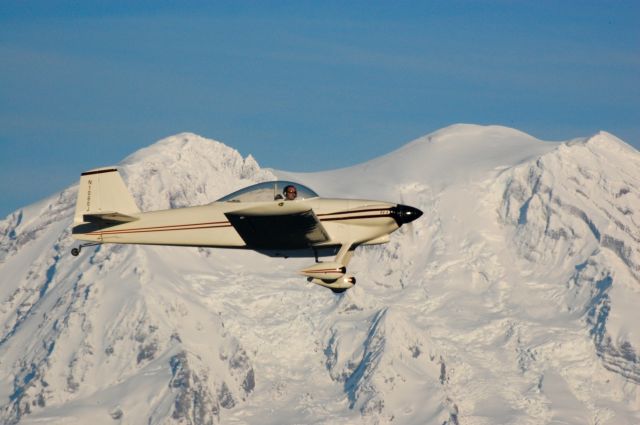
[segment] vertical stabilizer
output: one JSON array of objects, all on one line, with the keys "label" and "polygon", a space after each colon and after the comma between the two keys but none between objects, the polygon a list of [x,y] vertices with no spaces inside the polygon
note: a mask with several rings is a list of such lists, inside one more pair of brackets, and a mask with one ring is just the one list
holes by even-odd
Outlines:
[{"label": "vertical stabilizer", "polygon": [[126,187],[123,180],[116,168],[112,167],[89,170],[81,175],[74,219],[74,224],[77,225],[84,222],[83,215],[88,214],[117,213],[126,214],[135,214],[140,212],[132,196]]}]

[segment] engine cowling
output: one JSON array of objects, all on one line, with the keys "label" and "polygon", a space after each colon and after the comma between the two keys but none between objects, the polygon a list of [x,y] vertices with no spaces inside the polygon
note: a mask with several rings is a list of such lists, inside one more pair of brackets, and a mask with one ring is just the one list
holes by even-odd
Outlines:
[{"label": "engine cowling", "polygon": [[336,262],[320,262],[312,265],[300,271],[300,273],[308,277],[321,280],[332,281],[338,280],[344,276],[346,272],[346,267],[340,263]]}]

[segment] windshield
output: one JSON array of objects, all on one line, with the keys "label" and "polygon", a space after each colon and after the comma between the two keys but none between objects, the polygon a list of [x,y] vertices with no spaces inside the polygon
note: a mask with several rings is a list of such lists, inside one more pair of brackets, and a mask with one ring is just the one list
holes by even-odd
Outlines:
[{"label": "windshield", "polygon": [[[291,185],[295,190],[296,193],[295,200],[306,199],[317,197],[319,195],[309,188],[301,184],[289,181],[270,181],[256,184],[242,189],[220,198],[217,202],[259,202],[279,200],[285,200],[285,188],[290,193],[292,192]],[[289,199],[293,196],[289,195],[288,199]]]}]

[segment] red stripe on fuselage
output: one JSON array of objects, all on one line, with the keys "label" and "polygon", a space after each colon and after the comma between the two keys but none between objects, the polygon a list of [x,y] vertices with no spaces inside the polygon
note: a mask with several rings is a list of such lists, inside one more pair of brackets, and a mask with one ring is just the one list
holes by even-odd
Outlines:
[{"label": "red stripe on fuselage", "polygon": [[377,208],[373,209],[367,209],[363,210],[347,211],[337,212],[321,214],[317,214],[318,217],[322,217],[334,215],[349,214],[361,213],[368,212],[379,211],[377,212],[384,211],[390,211],[389,208]]},{"label": "red stripe on fuselage", "polygon": [[387,218],[391,215],[385,214],[381,214],[377,215],[366,215],[364,216],[346,217],[326,218],[319,221],[328,221],[349,220],[363,219],[372,218]]},{"label": "red stripe on fuselage", "polygon": [[222,221],[220,222],[213,222],[197,223],[176,225],[172,225],[149,227],[126,229],[109,230],[92,232],[87,234],[93,235],[104,234],[108,235],[113,234],[133,233],[170,231],[185,230],[204,229],[211,228],[232,227],[228,221]]}]

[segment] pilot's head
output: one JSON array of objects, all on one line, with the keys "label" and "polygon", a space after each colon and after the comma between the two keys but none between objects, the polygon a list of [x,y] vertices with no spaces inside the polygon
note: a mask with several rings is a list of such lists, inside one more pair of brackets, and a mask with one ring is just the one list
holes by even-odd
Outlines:
[{"label": "pilot's head", "polygon": [[288,185],[283,189],[283,194],[286,200],[294,200],[297,196],[297,191],[294,185]]}]

